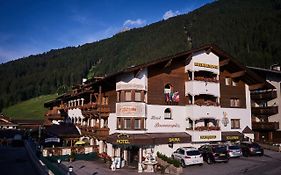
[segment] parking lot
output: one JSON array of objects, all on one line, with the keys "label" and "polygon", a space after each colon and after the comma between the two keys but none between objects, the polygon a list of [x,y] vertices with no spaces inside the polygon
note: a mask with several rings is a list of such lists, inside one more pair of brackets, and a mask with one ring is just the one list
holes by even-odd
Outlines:
[{"label": "parking lot", "polygon": [[185,168],[184,169],[184,174],[193,175],[205,175],[203,174],[210,175],[235,175],[239,174],[248,175],[280,175],[281,173],[281,153],[265,150],[265,155],[260,157],[259,156],[249,157],[232,158],[228,163],[218,163],[209,165],[205,162],[203,166],[189,166]]},{"label": "parking lot", "polygon": [[[234,158],[230,159],[228,163],[218,163],[209,165],[205,161],[203,166],[187,166],[184,170],[184,174],[189,175],[281,175],[281,153],[265,150],[265,155],[260,157],[259,156]],[[109,169],[105,167],[105,164],[101,164],[97,162],[89,161],[75,161],[71,163],[67,162],[63,163],[67,166],[73,166],[74,172],[78,175],[90,175],[94,174],[98,175],[115,174],[113,175],[135,174],[135,175],[140,174],[150,175],[154,173],[137,173],[137,169],[128,169],[124,168],[122,169],[118,169],[113,172]]]}]

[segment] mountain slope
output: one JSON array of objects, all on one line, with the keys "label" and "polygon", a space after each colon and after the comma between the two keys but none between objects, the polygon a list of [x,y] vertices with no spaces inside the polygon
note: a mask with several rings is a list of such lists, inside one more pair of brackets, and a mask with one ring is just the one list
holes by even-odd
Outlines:
[{"label": "mountain slope", "polygon": [[71,86],[81,82],[82,77],[86,77],[91,69],[91,75],[101,75],[113,73],[125,67],[142,63],[190,49],[191,46],[187,40],[189,36],[192,40],[192,47],[197,47],[203,44],[210,43],[214,43],[227,52],[247,65],[252,66],[267,67],[271,64],[280,62],[281,54],[281,44],[280,40],[281,36],[281,4],[280,0],[220,0],[202,7],[188,14],[179,16],[155,23],[145,27],[132,30],[117,34],[111,38],[77,47],[70,47],[62,49],[52,50],[42,54],[32,56],[0,65],[0,109],[4,106],[8,106],[17,102],[25,100],[39,95],[53,93],[62,85]]}]

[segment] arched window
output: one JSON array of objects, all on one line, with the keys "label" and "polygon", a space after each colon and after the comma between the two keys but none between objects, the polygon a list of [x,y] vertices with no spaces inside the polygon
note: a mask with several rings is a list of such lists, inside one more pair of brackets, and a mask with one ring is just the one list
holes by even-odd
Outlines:
[{"label": "arched window", "polygon": [[164,119],[172,119],[171,109],[170,108],[166,108],[164,111]]}]

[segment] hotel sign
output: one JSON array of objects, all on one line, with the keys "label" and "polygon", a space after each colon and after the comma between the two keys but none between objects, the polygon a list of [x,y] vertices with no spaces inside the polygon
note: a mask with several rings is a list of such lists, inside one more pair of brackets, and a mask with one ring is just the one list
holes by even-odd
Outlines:
[{"label": "hotel sign", "polygon": [[145,111],[145,107],[144,104],[132,103],[123,103],[121,104],[116,104],[116,115],[119,116],[144,116],[145,114],[144,115]]},{"label": "hotel sign", "polygon": [[207,68],[214,69],[218,69],[218,66],[216,65],[211,64],[201,63],[196,62],[195,61],[194,66]]},{"label": "hotel sign", "polygon": [[122,133],[117,135],[116,143],[119,144],[130,144],[129,137],[131,137],[127,134]]},{"label": "hotel sign", "polygon": [[205,140],[216,139],[216,135],[204,135],[200,136],[200,139]]}]

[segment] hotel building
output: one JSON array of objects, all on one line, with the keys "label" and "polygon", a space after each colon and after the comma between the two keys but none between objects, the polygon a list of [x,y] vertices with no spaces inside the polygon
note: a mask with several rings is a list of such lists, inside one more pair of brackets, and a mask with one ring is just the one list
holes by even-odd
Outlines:
[{"label": "hotel building", "polygon": [[118,156],[123,158],[127,164],[136,164],[141,172],[142,159],[150,155],[156,155],[157,150],[169,156],[179,147],[186,146],[199,146],[206,143],[222,141],[236,141],[244,139],[255,139],[252,131],[250,91],[269,86],[263,79],[236,61],[232,57],[213,45],[206,45],[199,48],[180,53],[144,64],[128,68],[107,77],[96,79],[94,78],[75,88],[70,92],[44,105],[51,110],[46,116],[46,123],[54,123],[64,118],[76,124],[84,135],[89,138],[89,143],[99,145],[99,152],[106,152],[110,156]]}]

